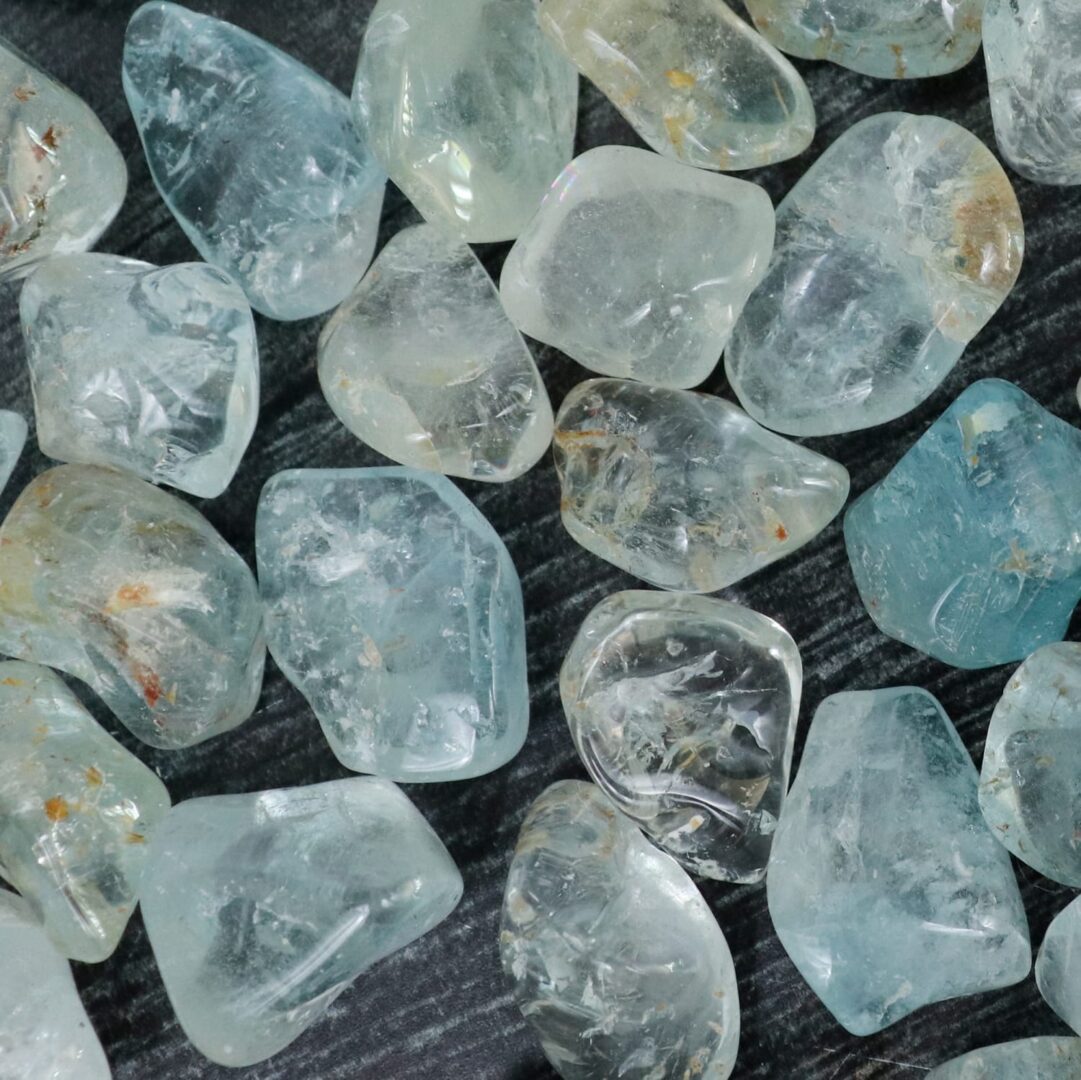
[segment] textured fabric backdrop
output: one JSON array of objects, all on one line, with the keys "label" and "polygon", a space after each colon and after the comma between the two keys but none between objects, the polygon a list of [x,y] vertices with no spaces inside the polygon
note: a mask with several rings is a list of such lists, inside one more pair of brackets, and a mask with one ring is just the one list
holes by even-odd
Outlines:
[{"label": "textured fabric backdrop", "polygon": [[[167,1001],[138,913],[113,958],[99,966],[74,965],[76,981],[118,1079],[239,1077],[245,1080],[452,1080],[552,1080],[554,1075],[512,1000],[497,959],[498,919],[503,883],[516,834],[528,804],[553,780],[586,775],[574,755],[559,701],[557,679],[563,654],[588,610],[607,594],[639,583],[573,544],[559,523],[557,482],[550,455],[526,476],[507,485],[460,484],[505,539],[521,575],[527,612],[532,702],[531,735],[518,759],[494,774],[472,781],[407,787],[462,869],[466,895],[455,913],[430,934],[361,976],[317,1025],[272,1060],[243,1071],[211,1066],[185,1040]],[[764,886],[727,887],[706,882],[702,889],[730,943],[739,980],[743,1033],[735,1077],[801,1080],[907,1078],[981,1044],[1067,1031],[1039,997],[1032,977],[1014,988],[929,1007],[873,1037],[857,1040],[838,1026],[799,977],[771,929]],[[1013,176],[1028,230],[1026,259],[1015,292],[937,393],[917,411],[881,428],[810,442],[849,467],[855,496],[880,478],[966,384],[987,374],[1011,379],[1070,423],[1081,419],[1074,391],[1081,365],[1075,349],[1080,287],[1081,189],[1044,188]],[[824,696],[842,690],[915,683],[939,696],[978,764],[990,712],[1012,668],[969,673],[947,667],[879,634],[861,606],[846,562],[839,518],[808,546],[722,594],[779,620],[803,651],[805,682],[796,764],[810,717]],[[0,32],[92,105],[126,157],[131,180],[127,202],[98,248],[161,264],[198,258],[153,187],[120,87],[122,39],[132,0],[0,0]],[[260,424],[236,478],[222,497],[198,504],[211,521],[252,564],[254,512],[262,483],[285,467],[361,467],[383,462],[336,421],[320,394],[313,362],[322,318],[285,325],[257,317],[263,376]],[[336,761],[301,695],[269,664],[257,714],[240,729],[189,750],[166,754],[136,743],[96,702],[90,705],[108,729],[162,775],[174,799],[319,782],[349,775]],[[813,146],[797,160],[748,174],[779,201],[805,169],[847,126],[871,114],[896,109],[945,115],[994,146],[983,63],[978,59],[957,75],[911,83],[873,80],[828,64],[798,62],[814,98],[820,124]],[[298,57],[347,93],[371,0],[192,0],[192,7],[231,20]],[[37,450],[14,289],[0,289],[0,404],[32,419],[30,440],[0,507],[5,512],[18,491],[48,463]],[[577,150],[607,143],[638,143],[635,134],[601,95],[583,83]],[[1072,893],[1016,863],[1035,945]],[[554,405],[588,373],[555,350],[533,346]],[[390,187],[380,241],[417,219],[413,209]],[[507,244],[482,248],[489,271],[497,277]],[[720,371],[704,387],[731,396]]]}]

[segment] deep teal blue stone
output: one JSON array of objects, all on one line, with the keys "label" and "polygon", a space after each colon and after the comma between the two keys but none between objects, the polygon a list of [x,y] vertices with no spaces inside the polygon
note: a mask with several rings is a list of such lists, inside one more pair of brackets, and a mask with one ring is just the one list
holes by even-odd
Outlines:
[{"label": "deep teal blue stone", "polygon": [[1081,593],[1081,432],[1048,412],[1015,385],[1001,380],[981,380],[967,388],[882,481],[863,494],[849,509],[843,530],[856,583],[869,614],[882,631],[938,659],[962,668],[983,668],[1022,659],[1041,646],[1062,639]]}]

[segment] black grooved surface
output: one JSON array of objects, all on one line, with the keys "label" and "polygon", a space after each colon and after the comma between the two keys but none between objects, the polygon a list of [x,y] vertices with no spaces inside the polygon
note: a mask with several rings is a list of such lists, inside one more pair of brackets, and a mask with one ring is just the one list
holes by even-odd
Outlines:
[{"label": "black grooved surface", "polygon": [[[138,914],[114,957],[99,966],[75,965],[76,978],[118,1080],[239,1077],[243,1080],[552,1080],[554,1075],[514,1005],[499,968],[496,941],[499,904],[510,851],[527,804],[555,779],[585,775],[574,755],[558,699],[557,668],[579,624],[593,603],[636,581],[576,547],[559,524],[557,484],[550,456],[527,476],[506,486],[461,485],[504,536],[521,574],[527,609],[532,693],[532,734],[518,759],[493,775],[468,782],[407,788],[461,866],[467,890],[460,908],[435,931],[362,976],[319,1024],[270,1061],[243,1071],[208,1064],[185,1040],[168,1005]],[[735,888],[702,886],[732,947],[740,983],[743,1037],[735,1078],[822,1080],[906,1078],[984,1043],[1067,1031],[1039,998],[1032,979],[1006,990],[927,1008],[875,1036],[860,1040],[842,1031],[800,979],[771,930],[763,886]],[[1044,188],[1013,176],[1027,227],[1026,260],[1016,290],[937,393],[917,411],[878,429],[811,442],[849,467],[856,495],[880,477],[965,385],[987,374],[1011,379],[1070,423],[1080,419],[1073,388],[1081,371],[1076,325],[1081,309],[1081,189]],[[991,709],[1011,668],[969,673],[951,669],[879,634],[861,608],[844,556],[839,519],[803,550],[723,593],[783,622],[802,649],[806,679],[797,755],[811,715],[823,696],[840,690],[912,683],[937,694],[978,762]],[[163,264],[197,257],[152,186],[121,90],[119,57],[132,0],[2,0],[0,32],[89,102],[126,155],[131,181],[127,203],[98,248]],[[257,317],[263,376],[261,423],[237,477],[224,496],[198,505],[250,562],[255,504],[264,480],[284,467],[373,465],[381,460],[337,423],[318,390],[313,359],[322,318],[284,325]],[[97,705],[93,707],[108,729],[159,771],[176,801],[196,796],[316,782],[344,776],[304,701],[270,662],[259,710],[242,729],[182,753],[158,753],[137,743]],[[812,148],[797,160],[749,174],[779,200],[816,156],[853,122],[882,110],[935,112],[961,123],[993,146],[984,70],[980,59],[953,76],[912,83],[873,80],[832,66],[801,63],[819,114],[819,131]],[[191,6],[231,20],[297,56],[347,93],[370,0],[194,0]],[[33,418],[13,290],[0,288],[0,405]],[[603,97],[583,85],[578,150],[609,142],[637,144],[636,136]],[[1016,863],[1034,940],[1074,894]],[[564,356],[539,346],[534,349],[554,404],[587,373]],[[37,450],[34,430],[0,509],[47,463]],[[417,217],[403,197],[389,189],[380,242]],[[507,244],[481,249],[490,271],[497,275]],[[706,388],[730,394],[719,372]]]}]

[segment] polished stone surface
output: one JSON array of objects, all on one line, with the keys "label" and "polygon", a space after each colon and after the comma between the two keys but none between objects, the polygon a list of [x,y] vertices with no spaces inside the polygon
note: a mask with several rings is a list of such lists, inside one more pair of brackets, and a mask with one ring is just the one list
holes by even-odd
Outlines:
[{"label": "polished stone surface", "polygon": [[[1057,1015],[1076,1032],[1081,1033],[1081,896],[1066,906],[1052,922],[1045,935],[1038,954],[1035,969],[1036,980],[1041,994]],[[1081,1053],[1077,1062],[1081,1066]]]},{"label": "polished stone surface", "polygon": [[9,410],[0,410],[0,492],[2,492],[13,472],[25,445],[28,429],[26,421],[20,414]]},{"label": "polished stone surface", "polygon": [[0,890],[0,1014],[0,1075],[6,1080],[110,1080],[111,1074],[106,1057],[78,995],[68,962],[59,956],[26,903],[8,891]]},{"label": "polished stone surface", "polygon": [[[1039,648],[1013,673],[992,715],[986,737],[979,794],[981,809],[994,834],[1016,857],[1053,880],[1081,888],[1081,787],[1077,784],[1081,769],[1081,643],[1061,642]],[[1077,978],[1081,988],[1081,969]]]},{"label": "polished stone surface", "polygon": [[1045,1036],[1022,1039],[987,1047],[971,1052],[935,1068],[926,1074],[926,1080],[1075,1080],[1081,1073],[1081,1039]]},{"label": "polished stone surface", "polygon": [[182,500],[131,475],[93,466],[63,465],[43,473],[24,489],[0,527],[0,652],[61,669],[89,684],[123,723],[144,742],[166,750],[187,747],[237,726],[252,714],[261,686],[264,656],[261,609],[256,583],[246,564],[198,511]]},{"label": "polished stone surface", "polygon": [[[154,773],[104,731],[54,672],[40,666],[14,661],[0,665],[0,875],[19,891],[43,921],[46,933],[63,956],[87,962],[101,962],[114,951],[135,907],[147,846],[170,804],[166,788]],[[0,1032],[0,1076],[5,1064]]]},{"label": "polished stone surface", "polygon": [[177,805],[158,833],[146,872],[142,903],[144,921],[169,997],[187,1036],[212,1061],[235,1067],[258,1063],[279,1051],[315,1022],[364,970],[432,929],[453,910],[462,894],[462,878],[441,841],[406,796],[391,782],[372,777],[358,777],[305,787],[194,799]]},{"label": "polished stone surface", "polygon": [[1019,207],[1008,177],[987,147],[963,127],[941,117],[883,112],[852,125],[808,170],[778,207],[776,249],[764,279],[745,307],[726,351],[726,372],[736,395],[752,417],[775,430],[800,436],[833,434],[881,424],[904,414],[924,400],[952,370],[968,344],[997,311],[1013,287],[1021,267],[1025,235]]},{"label": "polished stone surface", "polygon": [[982,0],[784,0],[744,0],[756,28],[777,47],[790,54],[809,59],[829,60],[863,74],[892,79],[908,79],[946,74],[966,65],[980,49]]},{"label": "polished stone surface", "polygon": [[225,273],[204,263],[187,263],[161,268],[119,256],[93,253],[48,260],[28,279],[20,294],[20,311],[34,395],[38,443],[44,453],[57,460],[111,466],[206,498],[220,495],[230,482],[255,429],[259,400],[259,365],[254,322],[243,292]]},{"label": "polished stone surface", "polygon": [[374,250],[386,178],[354,128],[348,99],[314,72],[266,42],[233,25],[173,4],[153,1],[137,9],[128,26],[123,59],[123,85],[155,182],[166,204],[203,258],[234,276],[255,309],[274,319],[300,319],[323,313],[343,301],[363,273]]},{"label": "polished stone surface", "polygon": [[522,332],[559,349],[596,373],[677,388],[695,387],[713,371],[748,296],[764,274],[773,247],[774,213],[768,194],[756,184],[684,166],[635,147],[606,146],[585,151],[562,172],[503,263],[500,294],[509,317]]},{"label": "polished stone surface", "polygon": [[815,110],[805,83],[789,62],[720,0],[541,0],[539,12],[541,26],[616,107],[652,149],[696,167],[725,171],[755,168],[799,155],[809,146],[815,130]]},{"label": "polished stone surface", "polygon": [[1081,184],[1081,8],[1072,0],[987,0],[984,16],[984,47],[992,112],[997,142],[1004,157],[1019,173],[1035,182],[1060,185]]},{"label": "polished stone surface", "polygon": [[767,873],[768,904],[773,924],[792,961],[840,1024],[855,1035],[871,1035],[928,1004],[1010,985],[1026,978],[1031,962],[1027,922],[1008,854],[993,840],[978,810],[976,769],[939,701],[922,689],[903,687],[833,694],[819,706],[810,729],[797,775],[782,812]]},{"label": "polished stone surface", "polygon": [[4,39],[0,37],[0,282],[17,279],[50,255],[83,251],[92,247],[120,210],[127,190],[127,170],[119,150],[91,109],[79,97],[44,73]]},{"label": "polished stone surface", "polygon": [[939,659],[962,668],[982,668],[1019,660],[1043,645],[1063,638],[1081,591],[1081,495],[1074,482],[1081,468],[1081,431],[1052,415],[1011,382],[984,378],[968,386],[883,479],[858,498],[846,513],[844,531],[850,562],[862,600],[879,630]]},{"label": "polished stone surface", "polygon": [[560,673],[561,698],[578,754],[598,786],[656,843],[698,876],[733,882],[755,882],[764,876],[778,816],[787,789],[802,685],[802,666],[796,643],[777,622],[740,605],[709,597],[629,590],[607,597],[590,612],[570,647]]},{"label": "polished stone surface", "polygon": [[761,428],[734,405],[711,395],[649,387],[629,380],[597,379],[578,384],[567,396],[557,415],[554,452],[562,490],[561,515],[566,529],[586,549],[660,588],[698,592],[716,591],[791,553],[818,534],[838,514],[848,494],[849,476],[840,464]]},{"label": "polished stone surface", "polygon": [[596,786],[576,781],[563,781],[548,788],[531,806],[521,830],[506,884],[500,934],[501,959],[519,1007],[540,1038],[545,1054],[564,1080],[590,1080],[615,1076],[641,1080],[687,1077],[725,1080],[733,1071],[739,1042],[740,1011],[735,974],[725,937],[694,884],[672,859],[651,845],[630,821],[619,815]]},{"label": "polished stone surface", "polygon": [[349,768],[407,782],[463,779],[489,772],[515,757],[526,737],[529,710],[523,606],[518,574],[504,545],[485,518],[451,482],[440,476],[400,467],[346,470],[290,470],[271,477],[262,493],[255,529],[261,591],[266,604],[268,644],[277,664],[309,701],[338,759]]},{"label": "polished stone surface", "polygon": [[513,240],[529,219],[550,184],[572,156],[577,117],[578,77],[575,68],[538,29],[536,0],[457,0],[453,3],[433,3],[429,0],[379,0],[369,16],[352,93],[357,126],[391,178],[427,219],[471,243]]},{"label": "polished stone surface", "polygon": [[552,434],[552,411],[541,377],[525,343],[502,309],[494,283],[468,246],[429,224],[400,231],[382,250],[355,291],[328,322],[320,337],[318,367],[321,387],[334,413],[356,436],[381,453],[405,465],[477,480],[506,482],[529,470],[547,450]]}]

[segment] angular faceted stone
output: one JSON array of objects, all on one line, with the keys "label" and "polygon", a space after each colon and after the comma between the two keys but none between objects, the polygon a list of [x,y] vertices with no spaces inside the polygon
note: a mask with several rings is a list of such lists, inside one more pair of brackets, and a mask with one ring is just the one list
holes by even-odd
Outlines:
[{"label": "angular faceted stone", "polygon": [[[981,808],[993,834],[1019,859],[1053,880],[1081,888],[1081,788],[1076,780],[1081,773],[1081,643],[1061,642],[1039,648],[1015,671],[994,710],[986,737],[979,795]],[[1081,967],[1077,973],[1081,989]]]},{"label": "angular faceted stone", "polygon": [[880,0],[744,0],[756,28],[779,49],[805,59],[828,60],[866,75],[895,79],[918,78],[949,73],[969,63],[979,49],[981,37],[981,14],[985,0],[907,0],[885,3]]},{"label": "angular faceted stone", "polygon": [[467,246],[428,224],[402,230],[384,247],[355,291],[327,323],[320,338],[318,368],[320,383],[334,413],[359,438],[389,458],[410,466],[481,481],[504,482],[525,473],[546,451],[552,435],[552,412],[542,379],[521,336],[506,317],[491,279]]},{"label": "angular faceted stone", "polygon": [[12,474],[24,447],[28,430],[26,421],[20,414],[6,410],[0,410],[0,492],[2,492]]},{"label": "angular faceted stone", "polygon": [[628,381],[597,379],[581,383],[568,394],[557,416],[554,450],[562,490],[561,517],[570,535],[588,550],[657,587],[705,593],[721,589],[799,548],[822,530],[842,508],[849,490],[848,473],[840,464],[759,427],[738,408],[717,397],[687,391],[654,388]]},{"label": "angular faceted stone", "polygon": [[155,840],[145,878],[141,912],[170,999],[185,1033],[202,1053],[219,1064],[237,1067],[263,1061],[289,1044],[320,1017],[361,972],[435,927],[455,908],[462,893],[462,878],[442,843],[410,801],[393,783],[374,777],[358,777],[305,787],[193,799],[174,808]]},{"label": "angular faceted stone", "polygon": [[111,1072],[99,1041],[79,998],[68,963],[59,956],[26,903],[12,893],[0,889],[0,1012],[4,1022],[0,1034],[0,1068],[6,1080],[110,1080]]},{"label": "angular faceted stone", "polygon": [[39,666],[15,661],[0,664],[0,875],[18,889],[44,923],[46,933],[63,956],[87,962],[103,961],[115,950],[135,906],[148,840],[170,806],[169,794],[157,776],[102,729],[55,673]]},{"label": "angular faceted stone", "polygon": [[343,301],[364,272],[374,249],[386,178],[354,129],[348,99],[310,69],[258,38],[226,22],[157,0],[138,8],[128,26],[123,57],[123,84],[154,180],[166,204],[203,258],[237,278],[253,307],[271,318],[289,320],[318,315]]},{"label": "angular faceted stone", "polygon": [[763,615],[727,601],[687,594],[629,591],[611,595],[590,612],[571,646],[560,673],[560,690],[575,746],[596,784],[656,843],[697,875],[726,881],[755,882],[764,876],[779,811],[787,789],[802,682],[802,665],[796,644],[782,627]]},{"label": "angular faceted stone", "polygon": [[[1035,969],[1036,981],[1041,994],[1056,1014],[1076,1032],[1081,1032],[1081,897],[1074,900],[1055,917],[1048,928],[1038,954]],[[1077,1063],[1081,1067],[1081,1054]]]},{"label": "angular faceted stone", "polygon": [[729,171],[755,168],[798,155],[811,143],[815,127],[814,106],[802,78],[786,59],[719,0],[541,0],[539,14],[541,26],[619,110],[647,144],[660,153],[700,168]]},{"label": "angular faceted stone", "polygon": [[415,0],[378,0],[367,25],[354,84],[353,104],[358,127],[391,178],[427,220],[471,243],[513,240],[529,219],[550,184],[572,156],[577,114],[577,71],[538,28],[535,0],[457,0],[452,4]]},{"label": "angular faceted stone", "polygon": [[1069,0],[987,0],[984,16],[984,46],[995,135],[1002,154],[1019,173],[1039,183],[1066,185],[1081,184],[1081,8]]},{"label": "angular faceted stone", "polygon": [[1026,919],[1007,852],[992,839],[978,809],[976,771],[962,742],[936,699],[920,688],[904,687],[832,694],[819,706],[810,729],[798,774],[785,803],[773,845],[767,877],[768,906],[777,934],[797,968],[836,1019],[852,1034],[869,1035],[891,1025],[924,1005],[1010,985],[1026,977],[1031,961]]},{"label": "angular faceted stone", "polygon": [[40,71],[11,44],[0,38],[0,281],[18,279],[40,261],[52,255],[84,251],[93,245],[118,213],[126,193],[127,173],[122,154],[90,108],[75,94]]},{"label": "angular faceted stone", "polygon": [[521,331],[560,349],[593,371],[668,387],[689,388],[703,381],[713,370],[748,296],[765,272],[773,244],[774,212],[768,195],[757,184],[688,168],[637,147],[593,148],[575,159],[561,174],[504,262],[500,287],[506,312]]},{"label": "angular faceted stone", "polygon": [[777,243],[767,273],[745,307],[726,350],[726,370],[733,389],[752,418],[778,431],[802,436],[838,433],[885,423],[911,410],[928,396],[954,367],[968,343],[996,312],[1016,282],[1022,260],[1024,233],[1020,210],[1008,178],[991,152],[967,130],[940,117],[884,112],[850,127],[812,166],[777,208]]},{"label": "angular faceted stone", "polygon": [[259,366],[254,321],[242,290],[223,272],[204,263],[186,263],[163,268],[113,255],[86,254],[48,260],[23,286],[20,309],[34,396],[38,442],[44,454],[63,461],[111,466],[205,497],[215,497],[227,488],[255,428],[259,395]]},{"label": "angular faceted stone", "polygon": [[733,1070],[739,1041],[739,1003],[735,974],[727,943],[708,906],[678,863],[657,849],[590,784],[565,780],[549,787],[531,806],[521,831],[506,885],[501,924],[501,960],[521,1010],[539,1035],[545,1054],[564,1080],[592,1080],[602,1077],[726,1079]]},{"label": "angular faceted stone", "polygon": [[1075,1080],[1081,1073],[1081,1039],[1056,1037],[1035,1037],[999,1044],[969,1053],[937,1067],[926,1074],[926,1080]]},{"label": "angular faceted stone", "polygon": [[184,501],[133,476],[94,466],[64,465],[41,474],[24,489],[0,528],[0,652],[59,668],[87,683],[139,739],[160,749],[182,749],[240,725],[252,713],[260,691],[265,656],[260,599],[251,570],[202,515]]},{"label": "angular faceted stone", "polygon": [[344,470],[290,470],[271,477],[260,499],[256,528],[256,547],[270,649],[281,670],[307,697],[337,757],[346,767],[408,782],[460,779],[484,774],[508,762],[522,746],[529,725],[523,604],[518,576],[506,548],[486,519],[451,482],[437,475],[394,467]]},{"label": "angular faceted stone", "polygon": [[855,580],[868,612],[881,631],[957,668],[981,668],[1020,660],[1041,646],[1062,638],[1081,593],[1081,496],[1074,481],[1081,470],[1081,431],[1055,417],[1013,384],[999,380],[981,380],[969,386],[911,448],[887,476],[853,503],[845,516],[845,540]]}]

